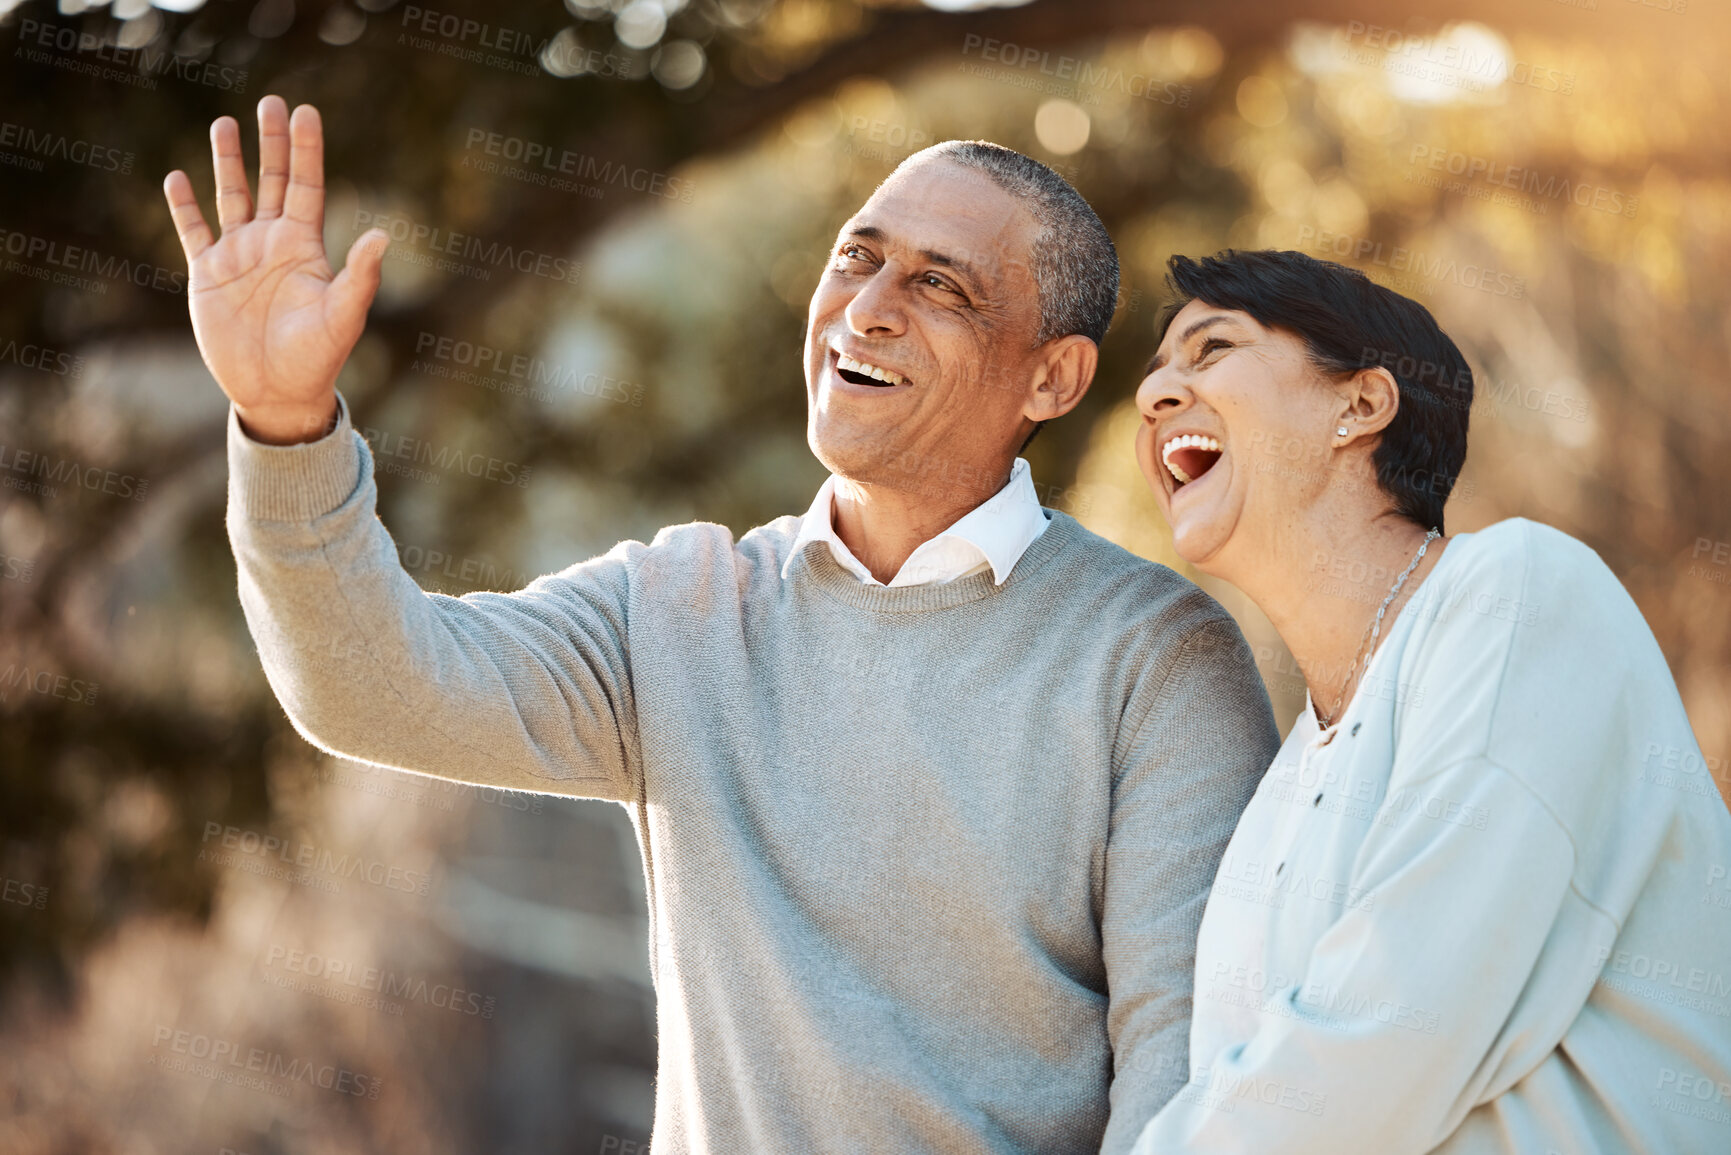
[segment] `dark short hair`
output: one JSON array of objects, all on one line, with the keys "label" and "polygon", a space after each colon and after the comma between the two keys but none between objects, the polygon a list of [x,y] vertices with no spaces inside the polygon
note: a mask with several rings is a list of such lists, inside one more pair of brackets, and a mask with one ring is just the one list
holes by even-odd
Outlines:
[{"label": "dark short hair", "polygon": [[1378,486],[1393,499],[1397,513],[1426,528],[1444,526],[1444,507],[1465,459],[1474,376],[1462,353],[1421,304],[1375,283],[1358,270],[1298,252],[1229,250],[1198,260],[1179,255],[1170,258],[1167,282],[1178,298],[1166,308],[1157,327],[1156,342],[1163,341],[1176,313],[1192,300],[1246,313],[1266,327],[1288,330],[1305,341],[1312,363],[1324,373],[1342,376],[1380,365],[1394,377],[1400,394],[1397,415],[1382,431],[1372,458]]},{"label": "dark short hair", "polygon": [[[1090,205],[1070,183],[1045,164],[1005,146],[982,140],[947,140],[910,154],[897,169],[923,158],[941,158],[979,172],[1026,207],[1038,226],[1030,252],[1030,268],[1039,298],[1040,324],[1034,340],[1036,347],[1055,337],[1079,334],[1100,345],[1115,312],[1120,276],[1119,261],[1110,235]],[[1046,422],[1036,422],[1017,452],[1024,453]]]},{"label": "dark short hair", "polygon": [[980,172],[1026,207],[1039,228],[1032,243],[1030,270],[1037,287],[1041,319],[1035,345],[1056,337],[1079,333],[1100,345],[1113,317],[1119,285],[1119,265],[1113,241],[1094,210],[1072,185],[1048,166],[1008,147],[981,140],[948,140],[911,154],[902,165],[926,158],[941,158]]}]

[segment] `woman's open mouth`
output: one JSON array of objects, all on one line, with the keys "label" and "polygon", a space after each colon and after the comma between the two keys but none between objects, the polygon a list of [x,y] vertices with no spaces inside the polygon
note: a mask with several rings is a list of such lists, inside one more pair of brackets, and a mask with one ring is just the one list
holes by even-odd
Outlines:
[{"label": "woman's open mouth", "polygon": [[1161,449],[1161,460],[1179,488],[1197,480],[1216,464],[1223,452],[1221,445],[1215,438],[1202,435],[1186,434],[1171,439]]}]

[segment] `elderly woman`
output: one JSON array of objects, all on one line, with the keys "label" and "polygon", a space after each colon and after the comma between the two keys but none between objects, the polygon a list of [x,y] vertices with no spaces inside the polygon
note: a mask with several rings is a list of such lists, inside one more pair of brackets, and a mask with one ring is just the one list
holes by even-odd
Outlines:
[{"label": "elderly woman", "polygon": [[1138,459],[1187,562],[1240,588],[1266,612],[1306,676],[1309,701],[1236,828],[1200,924],[1188,1086],[1145,1126],[1136,1153],[1375,1155],[1497,1153],[1731,1152],[1731,818],[1714,790],[1664,658],[1633,601],[1593,551],[1559,531],[1522,518],[1444,537],[1443,504],[1464,459],[1473,378],[1460,352],[1423,308],[1346,268],[1289,252],[1231,252],[1199,261],[1174,258],[1171,281],[1179,295],[1139,392]]}]

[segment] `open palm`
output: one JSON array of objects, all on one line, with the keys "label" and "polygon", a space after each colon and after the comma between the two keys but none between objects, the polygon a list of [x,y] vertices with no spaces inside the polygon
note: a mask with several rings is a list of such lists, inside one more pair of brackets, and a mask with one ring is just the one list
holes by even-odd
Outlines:
[{"label": "open palm", "polygon": [[260,164],[256,210],[249,192],[236,121],[226,116],[213,123],[211,132],[221,239],[215,240],[198,206],[188,177],[178,169],[165,179],[164,190],[188,263],[190,312],[196,340],[209,370],[233,403],[248,433],[261,440],[281,443],[311,440],[322,435],[334,413],[336,376],[364,328],[366,312],[378,287],[386,234],[373,229],[356,240],[341,273],[333,274],[323,244],[324,191],[322,130],[317,110],[305,104],[290,118],[283,100],[269,95],[259,104]]}]

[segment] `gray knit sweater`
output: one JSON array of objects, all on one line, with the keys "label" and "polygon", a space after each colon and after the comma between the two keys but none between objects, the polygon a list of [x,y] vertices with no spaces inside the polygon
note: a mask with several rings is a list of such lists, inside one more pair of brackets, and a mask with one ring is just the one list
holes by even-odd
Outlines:
[{"label": "gray knit sweater", "polygon": [[338,430],[316,443],[279,449],[248,440],[230,413],[230,530],[243,606],[272,687],[298,730],[320,748],[368,762],[479,784],[617,801],[629,808],[644,855],[660,1042],[653,1151],[804,1155],[816,1152],[1122,1152],[1185,1079],[1196,929],[1224,844],[1278,745],[1267,696],[1237,626],[1213,600],[1168,569],[1131,556],[1058,511],[1000,586],[987,571],[936,586],[867,587],[815,543],[780,577],[799,519],[785,516],[735,539],[719,524],[676,525],[506,594],[426,595],[404,570],[378,517],[371,455],[343,408]]}]

